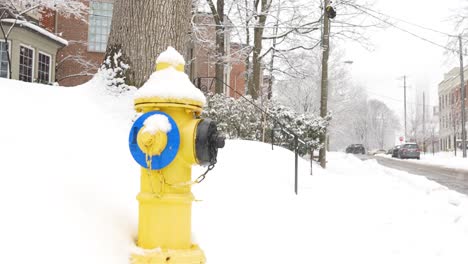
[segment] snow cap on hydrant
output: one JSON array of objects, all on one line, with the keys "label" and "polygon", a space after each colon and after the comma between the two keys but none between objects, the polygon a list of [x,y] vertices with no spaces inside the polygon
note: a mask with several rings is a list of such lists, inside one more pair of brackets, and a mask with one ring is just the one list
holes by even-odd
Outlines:
[{"label": "snow cap on hydrant", "polygon": [[157,57],[155,71],[141,88],[136,92],[134,101],[135,105],[149,103],[175,103],[191,105],[199,107],[203,107],[206,103],[206,99],[202,92],[192,84],[187,74],[184,73],[185,61],[180,53],[177,52],[174,48],[169,46],[166,51],[163,52]]}]

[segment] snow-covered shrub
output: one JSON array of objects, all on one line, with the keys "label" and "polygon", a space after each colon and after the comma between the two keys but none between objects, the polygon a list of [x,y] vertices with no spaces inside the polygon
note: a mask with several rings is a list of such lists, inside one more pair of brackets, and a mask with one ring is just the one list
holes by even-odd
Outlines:
[{"label": "snow-covered shrub", "polygon": [[218,94],[208,96],[208,105],[202,116],[210,118],[216,121],[219,129],[228,138],[237,138],[241,139],[262,141],[272,143],[272,131],[274,132],[273,140],[276,145],[280,145],[293,150],[294,148],[294,134],[306,144],[299,143],[298,147],[301,154],[307,153],[311,148],[316,149],[320,148],[319,137],[325,130],[328,125],[330,118],[323,119],[310,114],[299,114],[273,100],[266,101],[262,105],[260,101],[254,101],[248,96],[245,98],[236,99]]},{"label": "snow-covered shrub", "polygon": [[103,78],[108,92],[113,95],[119,95],[133,89],[125,83],[125,73],[129,66],[123,62],[122,57],[121,59],[122,54],[120,50],[117,52],[113,53],[113,55],[107,56],[105,60],[101,66],[98,72]]}]

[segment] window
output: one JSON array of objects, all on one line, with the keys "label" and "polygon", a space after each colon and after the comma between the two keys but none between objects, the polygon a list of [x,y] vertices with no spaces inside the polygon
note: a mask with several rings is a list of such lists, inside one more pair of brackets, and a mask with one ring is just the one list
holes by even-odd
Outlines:
[{"label": "window", "polygon": [[20,48],[20,54],[19,75],[19,80],[20,80],[28,82],[32,82],[33,80],[33,66],[34,50],[25,46],[21,45]]},{"label": "window", "polygon": [[9,77],[8,59],[7,54],[10,53],[9,42],[7,43],[3,41],[0,40],[0,77],[7,78]]},{"label": "window", "polygon": [[51,67],[50,66],[51,60],[51,56],[41,52],[39,52],[38,61],[38,82],[47,84],[50,83],[50,71]]},{"label": "window", "polygon": [[112,17],[113,3],[98,1],[90,1],[89,25],[88,30],[88,50],[96,52],[105,52],[107,44],[108,35],[109,35]]}]

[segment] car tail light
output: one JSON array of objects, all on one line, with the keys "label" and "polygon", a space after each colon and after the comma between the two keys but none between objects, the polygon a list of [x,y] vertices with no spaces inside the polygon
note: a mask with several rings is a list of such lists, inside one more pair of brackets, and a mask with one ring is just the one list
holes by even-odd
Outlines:
[{"label": "car tail light", "polygon": [[422,152],[421,151],[419,148],[415,150],[418,152]]}]

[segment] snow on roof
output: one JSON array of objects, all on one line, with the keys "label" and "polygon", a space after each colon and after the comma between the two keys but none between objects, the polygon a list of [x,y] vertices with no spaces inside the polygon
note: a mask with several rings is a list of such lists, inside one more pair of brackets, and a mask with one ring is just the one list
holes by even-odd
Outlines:
[{"label": "snow on roof", "polygon": [[166,51],[160,54],[157,60],[157,63],[168,63],[169,65],[167,68],[161,69],[154,72],[147,81],[135,94],[135,99],[157,97],[166,99],[181,100],[190,100],[195,101],[202,106],[206,104],[206,99],[203,93],[193,85],[188,76],[184,72],[176,70],[177,65],[184,65],[185,63],[183,58],[176,50],[171,47],[169,47]]},{"label": "snow on roof", "polygon": [[27,27],[32,30],[49,38],[66,46],[68,46],[68,41],[54,34],[39,26],[38,26],[26,21],[11,19],[3,19],[0,21],[13,24],[14,23],[18,24],[18,25]]}]

